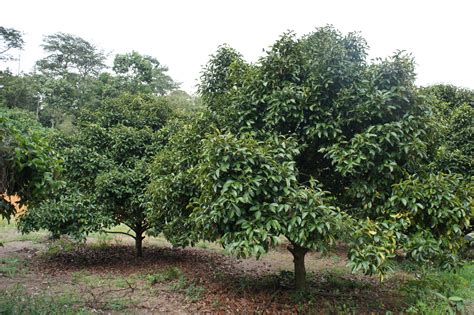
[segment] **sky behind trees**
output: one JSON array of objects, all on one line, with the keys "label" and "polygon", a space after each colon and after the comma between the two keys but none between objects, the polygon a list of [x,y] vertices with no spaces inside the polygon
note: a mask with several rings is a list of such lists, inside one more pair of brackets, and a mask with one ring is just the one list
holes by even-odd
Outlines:
[{"label": "sky behind trees", "polygon": [[225,1],[210,0],[194,1],[179,0],[169,1],[122,0],[116,1],[100,1],[17,0],[2,2],[0,13],[1,26],[16,28],[23,32],[26,45],[20,56],[20,62],[0,63],[0,69],[8,67],[14,72],[31,70],[35,61],[43,56],[40,46],[44,35],[60,32],[70,33],[81,37],[95,44],[109,54],[111,60],[116,53],[125,53],[133,50],[156,57],[163,64],[169,67],[169,73],[187,92],[194,92],[201,68],[220,44],[227,43],[242,53],[247,60],[255,62],[265,49],[287,30],[293,30],[299,35],[304,35],[316,27],[332,24],[343,32],[359,31],[371,47],[369,58],[386,57],[398,49],[412,53],[417,63],[418,84],[423,85],[446,83],[474,89],[472,74],[474,67],[472,32],[474,28],[474,2],[467,0],[439,1],[384,1],[366,0],[306,1],[302,0],[286,1],[253,0]]}]

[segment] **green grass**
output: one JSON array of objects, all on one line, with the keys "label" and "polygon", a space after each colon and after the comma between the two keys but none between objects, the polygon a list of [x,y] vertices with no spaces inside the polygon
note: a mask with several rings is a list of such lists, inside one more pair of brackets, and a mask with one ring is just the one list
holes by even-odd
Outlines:
[{"label": "green grass", "polygon": [[88,273],[84,271],[78,271],[71,274],[71,282],[74,284],[85,284],[90,288],[94,288],[101,287],[105,286],[113,288],[126,288],[130,285],[134,286],[140,279],[140,275],[120,276],[115,274],[109,273],[104,275],[92,274]]},{"label": "green grass", "polygon": [[25,267],[25,262],[19,258],[13,257],[3,257],[5,258],[0,258],[0,275],[3,275],[11,278],[12,277],[16,276],[21,272],[25,271],[26,265]]},{"label": "green grass", "polygon": [[[187,300],[191,302],[195,302],[201,299],[206,290],[205,288],[199,285],[194,281],[189,280],[180,270],[176,268],[179,272],[174,271],[170,274],[169,270],[168,272],[172,277],[174,281],[169,287],[170,291],[180,292],[185,294]],[[176,267],[171,267],[174,268]]]},{"label": "green grass", "polygon": [[126,309],[130,306],[131,300],[127,298],[125,298],[115,297],[108,300],[103,307],[104,310],[121,311]]},{"label": "green grass", "polygon": [[178,280],[170,286],[170,290],[177,292],[181,292],[185,294],[187,300],[193,302],[200,300],[205,292],[205,288],[196,284],[197,283],[193,281],[189,281],[185,275],[184,274],[179,276]]},{"label": "green grass", "polygon": [[[195,245],[195,247],[204,249],[215,252],[220,253],[224,253],[225,251],[225,250],[220,244],[216,242],[200,241]],[[228,254],[227,252],[226,254]]]},{"label": "green grass", "polygon": [[0,218],[0,243],[6,244],[10,242],[19,241],[30,241],[38,243],[44,240],[48,237],[49,233],[46,231],[42,230],[38,232],[34,232],[27,234],[21,234],[16,227],[15,221],[13,218],[8,222],[5,218]]},{"label": "green grass", "polygon": [[0,229],[8,227],[12,225],[12,221],[8,222],[5,218],[1,217],[0,218]]},{"label": "green grass", "polygon": [[194,282],[190,282],[188,286],[184,290],[186,297],[186,299],[192,302],[194,302],[199,301],[202,297],[206,290],[204,287],[198,285]]},{"label": "green grass", "polygon": [[[102,248],[112,244],[120,245],[127,244],[133,244],[134,242],[133,238],[123,234],[110,233],[104,232],[95,232],[88,235],[88,242],[90,243],[95,247]],[[144,240],[144,246],[151,245],[162,247],[171,247],[171,245],[162,234],[157,236],[147,236]],[[130,230],[130,228],[123,224],[111,228],[107,231],[115,232],[119,232],[128,233],[134,235],[134,232]]]},{"label": "green grass", "polygon": [[[404,314],[439,314],[474,313],[474,262],[469,263],[455,273],[430,271],[412,263],[394,261],[392,265],[394,272],[388,277],[389,289],[402,295],[403,305],[409,305],[404,309]],[[150,290],[155,290],[153,286],[159,283],[166,283],[168,289],[185,295],[187,301],[193,302],[201,299],[206,290],[195,281],[186,277],[182,270],[176,267],[170,267],[151,274],[137,274],[126,276],[118,276],[112,273],[103,275],[92,274],[81,271],[72,273],[71,277],[72,283],[84,285],[90,288],[98,288],[102,286],[109,288],[127,288],[131,285],[135,287],[144,285]],[[85,297],[78,297],[73,294],[69,294],[70,288],[66,287],[64,291],[58,295],[51,296],[47,294],[29,295],[23,287],[0,291],[0,314],[68,314],[87,313]],[[347,276],[350,272],[348,268],[343,266],[328,266],[323,273],[327,290],[336,295],[359,291],[369,292],[373,289],[371,282],[356,279]],[[257,284],[253,278],[240,277],[235,290],[243,291],[256,286],[277,288],[281,283],[291,287],[293,276],[291,272],[283,272],[279,275],[270,275],[259,279]],[[0,218],[0,241],[7,246],[10,241],[29,241],[38,242],[47,238],[49,233],[43,231],[26,235],[19,234],[13,221],[9,222]],[[94,233],[87,239],[91,246],[105,247],[117,243],[131,244],[134,239],[118,234]],[[13,278],[26,271],[25,261],[16,257],[2,257],[0,261],[0,275]],[[106,300],[100,302],[99,309],[115,311],[125,309],[131,303],[131,299],[109,296]],[[346,299],[336,301],[326,306],[334,313],[357,313],[358,302]],[[289,298],[303,313],[316,302],[309,293],[292,292]],[[75,251],[78,244],[65,238],[50,244],[45,253],[51,255],[66,251]],[[169,243],[161,235],[157,237],[146,237],[146,244],[169,247]],[[225,254],[227,253],[216,243],[200,242],[197,247]],[[226,275],[217,269],[212,275],[216,281],[226,281]],[[112,228],[111,231],[130,232],[127,226],[122,225]],[[339,256],[328,257],[332,263],[339,263],[341,259]],[[281,255],[277,251],[273,253],[276,259]],[[400,277],[412,279],[400,281]],[[311,271],[307,276],[311,278]]]},{"label": "green grass", "polygon": [[429,272],[423,278],[407,281],[400,289],[401,293],[405,293],[411,304],[407,309],[407,313],[422,314],[454,314],[457,312],[462,312],[472,311],[474,306],[474,261],[467,264],[455,273],[451,272]]},{"label": "green grass", "polygon": [[8,290],[0,290],[0,314],[10,315],[17,314],[29,314],[33,315],[52,314],[63,314],[67,315],[71,314],[93,314],[92,312],[88,311],[83,300],[73,294],[65,294],[52,296],[44,293],[32,295],[27,293],[24,287],[18,285]]},{"label": "green grass", "polygon": [[179,268],[175,267],[170,267],[168,268],[167,268],[163,271],[158,273],[150,274],[146,275],[145,278],[146,281],[149,286],[152,286],[158,283],[172,281],[180,278],[183,274],[181,270]]},{"label": "green grass", "polygon": [[103,290],[101,294],[99,294],[100,299],[92,301],[98,305],[94,307],[103,310],[109,310],[116,311],[123,310],[129,307],[132,302],[133,302],[131,297],[118,297],[113,295],[113,291],[123,289],[127,290],[131,287],[135,287],[140,278],[138,275],[131,275],[127,277],[117,275],[111,273],[103,275],[91,274],[84,271],[79,271],[71,273],[71,281],[75,286],[81,284],[86,286],[88,288],[83,292],[91,292],[94,290]]},{"label": "green grass", "polygon": [[[51,295],[45,292],[33,294],[29,294],[24,287],[19,284],[7,290],[0,290],[0,314],[4,315],[25,314],[41,315],[44,314],[63,314],[67,315],[71,314],[96,314],[97,310],[108,311],[120,311],[129,307],[132,300],[124,297],[109,297],[104,301],[93,301],[87,300],[85,296],[77,293],[73,293],[69,290],[65,290],[63,293]],[[92,302],[97,303],[97,305],[91,304]]]}]

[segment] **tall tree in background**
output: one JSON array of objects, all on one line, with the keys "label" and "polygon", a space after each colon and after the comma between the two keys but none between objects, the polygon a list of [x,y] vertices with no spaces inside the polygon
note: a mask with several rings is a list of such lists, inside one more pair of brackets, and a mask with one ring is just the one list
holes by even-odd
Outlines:
[{"label": "tall tree in background", "polygon": [[13,49],[17,49],[22,50],[24,46],[24,42],[23,37],[21,32],[17,30],[12,28],[7,28],[0,25],[0,61],[5,60],[3,61],[14,59],[8,52]]},{"label": "tall tree in background", "polygon": [[46,116],[49,116],[51,126],[57,125],[65,120],[69,116],[74,116],[79,109],[86,104],[93,101],[95,97],[94,90],[95,81],[99,74],[105,67],[105,54],[95,46],[82,38],[70,34],[60,33],[50,35],[45,36],[42,47],[48,56],[36,62],[37,71],[41,74],[37,78],[40,83],[43,106]]},{"label": "tall tree in background", "polygon": [[120,87],[132,93],[149,93],[157,95],[164,95],[177,88],[178,84],[172,80],[170,76],[167,74],[168,68],[160,64],[160,63],[156,58],[146,55],[142,55],[135,51],[125,54],[119,54],[114,57],[113,70],[118,76]]},{"label": "tall tree in background", "polygon": [[[85,106],[99,108],[102,102],[107,99],[119,97],[122,93],[142,94],[167,95],[176,90],[179,85],[171,79],[167,73],[168,69],[155,58],[134,52],[127,54],[120,54],[115,57],[112,73],[105,72],[105,54],[94,45],[80,37],[63,32],[45,36],[42,46],[47,56],[37,61],[35,73],[28,75],[21,75],[15,76],[7,71],[0,74],[0,83],[3,87],[0,94],[4,101],[3,104],[10,108],[15,107],[25,108],[34,112],[37,118],[43,125],[67,131],[72,131],[74,121],[81,107]],[[193,111],[194,99],[182,92],[169,95],[170,101],[183,112]],[[18,34],[9,29],[5,29],[5,47],[22,47],[21,37],[13,43],[13,35]]]},{"label": "tall tree in background", "polygon": [[199,112],[203,109],[203,105],[199,97],[189,94],[182,90],[173,90],[166,96],[169,103],[171,107],[184,114],[188,114],[190,115],[195,114]]},{"label": "tall tree in background", "polygon": [[73,73],[79,74],[83,78],[89,76],[97,76],[105,66],[104,62],[105,56],[103,52],[99,51],[97,47],[80,37],[64,33],[56,33],[45,37],[43,41],[42,47],[47,54],[47,56],[36,63],[39,71],[50,76],[57,77],[63,77]]}]

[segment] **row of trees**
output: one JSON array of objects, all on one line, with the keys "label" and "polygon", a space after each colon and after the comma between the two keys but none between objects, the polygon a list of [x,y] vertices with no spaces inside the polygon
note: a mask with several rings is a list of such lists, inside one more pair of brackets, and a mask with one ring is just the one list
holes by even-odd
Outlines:
[{"label": "row of trees", "polygon": [[[19,134],[29,137],[33,126],[49,134],[42,149],[47,155],[44,168],[37,169],[39,175],[51,179],[51,185],[36,186],[43,194],[20,195],[29,210],[19,219],[19,228],[24,232],[47,228],[56,238],[65,233],[82,239],[94,231],[101,231],[120,224],[128,226],[130,232],[121,232],[134,238],[138,257],[143,255],[142,242],[145,234],[154,235],[161,233],[175,246],[191,246],[199,240],[218,242],[238,256],[258,256],[285,241],[295,261],[295,285],[298,290],[305,287],[305,254],[311,250],[326,252],[339,240],[349,245],[349,259],[353,270],[383,276],[389,268],[389,260],[398,254],[425,264],[454,268],[460,263],[458,254],[466,244],[463,237],[469,230],[472,219],[473,91],[449,86],[416,87],[414,61],[409,55],[399,52],[389,58],[368,62],[366,41],[355,33],[343,34],[331,27],[324,27],[300,38],[291,32],[282,35],[257,63],[248,63],[231,47],[221,46],[203,69],[199,91],[199,102],[178,91],[175,83],[156,59],[136,53],[117,55],[111,73],[104,72],[104,55],[84,40],[68,34],[56,34],[45,38],[44,48],[49,55],[38,62],[38,73],[20,76],[3,73],[4,85],[1,103],[4,107],[28,109],[45,126],[20,124]],[[23,79],[40,83],[34,93],[19,93]],[[2,151],[13,153],[19,145],[8,147],[2,137]],[[10,181],[20,183],[26,179],[10,171]],[[3,109],[5,120],[11,124],[13,109]],[[3,154],[2,163],[15,163],[11,156]],[[8,194],[20,194],[14,189],[1,189]],[[25,177],[34,185],[37,179]],[[26,160],[38,160],[27,154]],[[26,90],[35,85],[25,84]]]},{"label": "row of trees", "polygon": [[[58,33],[44,37],[43,47],[46,57],[37,61],[34,72],[20,76],[13,75],[8,69],[0,74],[0,83],[3,87],[0,91],[0,98],[5,106],[12,108],[21,108],[34,112],[38,121],[45,126],[67,130],[79,109],[87,105],[91,106],[100,104],[105,99],[119,96],[125,91],[157,95],[165,95],[177,89],[179,85],[166,74],[168,69],[152,57],[134,52],[115,55],[111,69],[105,66],[106,55],[95,46],[79,37],[62,33]],[[179,101],[181,91],[176,97]],[[8,42],[8,38],[3,39]]]}]

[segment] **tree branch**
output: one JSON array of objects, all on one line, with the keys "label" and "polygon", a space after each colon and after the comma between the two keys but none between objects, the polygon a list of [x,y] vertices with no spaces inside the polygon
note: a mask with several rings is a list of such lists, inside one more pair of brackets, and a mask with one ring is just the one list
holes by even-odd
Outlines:
[{"label": "tree branch", "polygon": [[10,47],[9,47],[4,50],[0,51],[0,54],[2,54],[10,50],[12,48]]},{"label": "tree branch", "polygon": [[129,236],[135,239],[136,239],[136,236],[133,235],[125,232],[117,231],[104,231],[102,232],[113,234],[121,234]]}]

